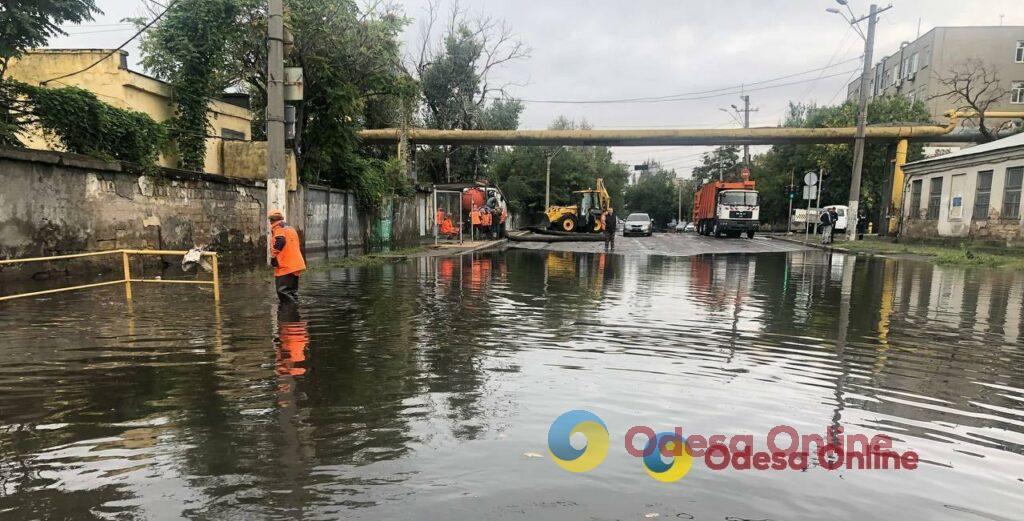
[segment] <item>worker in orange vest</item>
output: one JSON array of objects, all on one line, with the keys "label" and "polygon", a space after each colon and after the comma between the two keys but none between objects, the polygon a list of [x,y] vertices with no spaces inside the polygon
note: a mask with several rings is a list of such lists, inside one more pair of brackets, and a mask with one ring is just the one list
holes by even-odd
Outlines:
[{"label": "worker in orange vest", "polygon": [[488,238],[491,238],[492,224],[492,215],[490,211],[485,207],[481,209],[480,215],[482,227]]},{"label": "worker in orange vest", "polygon": [[271,263],[274,268],[275,285],[278,296],[282,303],[297,303],[297,298],[300,274],[306,267],[300,248],[299,238],[296,230],[285,222],[281,210],[272,210],[267,213],[271,228]]}]

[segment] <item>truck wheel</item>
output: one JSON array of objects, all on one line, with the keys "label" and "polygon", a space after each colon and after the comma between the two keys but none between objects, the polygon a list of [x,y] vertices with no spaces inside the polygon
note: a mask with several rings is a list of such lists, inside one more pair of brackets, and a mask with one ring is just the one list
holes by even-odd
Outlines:
[{"label": "truck wheel", "polygon": [[721,238],[722,236],[722,231],[720,230],[717,222],[715,222],[712,226],[712,234],[717,238]]},{"label": "truck wheel", "polygon": [[576,225],[575,221],[571,218],[566,217],[561,220],[560,225],[561,229],[566,232],[571,232],[575,230]]},{"label": "truck wheel", "polygon": [[749,239],[753,239],[755,235],[755,231],[753,230],[748,230],[747,233],[747,238]]}]

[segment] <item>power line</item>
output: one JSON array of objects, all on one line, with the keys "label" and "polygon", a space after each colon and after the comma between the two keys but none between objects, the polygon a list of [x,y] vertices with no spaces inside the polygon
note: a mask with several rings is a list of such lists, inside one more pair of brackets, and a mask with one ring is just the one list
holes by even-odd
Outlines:
[{"label": "power line", "polygon": [[167,12],[179,2],[179,0],[172,0],[163,11],[159,13],[156,17],[141,28],[130,38],[114,49],[102,57],[85,68],[50,79],[40,82],[40,85],[45,85],[49,82],[66,78],[88,71],[111,56],[115,53],[121,50],[128,44],[159,21]]},{"label": "power line", "polygon": [[[555,100],[521,99],[520,101],[531,103],[570,104],[603,104],[626,103],[644,103],[668,101],[684,101],[683,97],[715,93],[729,90],[742,89],[747,86],[764,84],[830,69],[860,59],[860,57],[855,57],[844,61],[822,67],[769,79],[726,87],[700,91],[696,91],[663,96],[596,100]],[[741,92],[737,91],[728,93],[733,94]],[[691,98],[695,99],[707,99],[705,98]],[[804,80],[798,83],[812,80]],[[787,84],[777,85],[782,86]]]},{"label": "power line", "polygon": [[109,29],[104,29],[87,31],[75,32],[66,32],[64,36],[71,36],[93,34],[105,33],[122,32],[128,31],[133,29],[130,27],[121,27],[123,28]]}]

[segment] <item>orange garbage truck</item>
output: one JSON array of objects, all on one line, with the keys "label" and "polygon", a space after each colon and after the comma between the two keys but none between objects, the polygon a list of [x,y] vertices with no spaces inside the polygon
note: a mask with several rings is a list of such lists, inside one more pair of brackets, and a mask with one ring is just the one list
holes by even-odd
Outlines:
[{"label": "orange garbage truck", "polygon": [[695,194],[693,209],[693,222],[696,231],[702,235],[737,237],[745,233],[751,240],[759,226],[759,200],[754,181],[749,179],[749,174],[745,173],[742,181],[734,182],[712,181],[702,186]]}]

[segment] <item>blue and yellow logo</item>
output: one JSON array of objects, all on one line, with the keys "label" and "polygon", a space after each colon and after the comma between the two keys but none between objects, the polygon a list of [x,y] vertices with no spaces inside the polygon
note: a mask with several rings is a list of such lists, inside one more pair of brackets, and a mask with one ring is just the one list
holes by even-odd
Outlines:
[{"label": "blue and yellow logo", "polygon": [[[561,415],[554,421],[549,429],[548,436],[549,451],[554,461],[565,470],[578,473],[590,471],[602,463],[609,451],[609,432],[604,422],[596,415],[586,410],[571,410]],[[570,442],[571,436],[577,432],[583,434],[586,439],[586,446],[581,449],[574,448]]]},{"label": "blue and yellow logo", "polygon": [[[693,457],[687,450],[685,446],[686,439],[673,432],[660,432],[654,438],[650,439],[644,449],[642,459],[645,470],[649,476],[656,480],[667,483],[677,481],[686,475],[692,467]],[[671,461],[667,462],[662,459],[663,453],[671,455]]]}]

